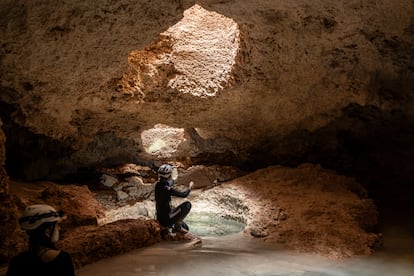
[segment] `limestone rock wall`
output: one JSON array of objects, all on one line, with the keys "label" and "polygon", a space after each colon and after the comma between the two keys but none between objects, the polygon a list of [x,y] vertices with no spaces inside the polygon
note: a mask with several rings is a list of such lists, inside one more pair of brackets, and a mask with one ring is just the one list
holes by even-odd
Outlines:
[{"label": "limestone rock wall", "polygon": [[67,235],[59,244],[61,247],[66,249],[71,255],[76,268],[92,263],[105,258],[116,256],[138,248],[149,246],[161,241],[159,223],[153,220],[134,220],[121,220],[98,227],[87,226],[79,227]]},{"label": "limestone rock wall", "polygon": [[258,239],[262,242],[270,242],[275,241],[288,247],[304,252],[321,254],[333,258],[342,258],[357,255],[369,255],[382,246],[382,235],[374,232],[378,217],[377,209],[373,201],[367,197],[367,191],[358,183],[354,179],[338,175],[336,173],[311,164],[304,164],[296,168],[290,168],[279,166],[268,167],[209,189],[192,201],[194,205],[192,212],[203,212],[207,206],[217,214],[246,222],[247,226],[244,230],[245,233]]},{"label": "limestone rock wall", "polygon": [[5,145],[6,141],[6,138],[1,128],[2,126],[2,122],[0,118],[0,199],[1,203],[0,208],[0,238],[1,242],[0,247],[0,264],[6,262],[9,258],[11,254],[15,253],[15,247],[19,240],[18,236],[16,232],[17,228],[17,209],[14,202],[11,197],[9,191],[9,179],[4,167],[5,162],[6,158],[6,149]]},{"label": "limestone rock wall", "polygon": [[8,178],[7,173],[4,168],[6,157],[6,138],[1,128],[2,126],[2,122],[0,118],[0,178],[0,194],[3,198],[9,195],[8,192],[8,184],[9,179]]},{"label": "limestone rock wall", "polygon": [[[127,162],[144,163],[157,159],[144,151],[140,134],[158,124],[184,129],[185,140],[173,157],[189,164],[265,165],[279,163],[294,165],[309,161],[331,166],[334,159],[335,169],[349,168],[354,172],[358,158],[351,148],[369,145],[371,138],[353,131],[354,125],[363,130],[373,121],[358,117],[354,112],[371,115],[373,111],[379,120],[390,117],[389,126],[403,118],[404,124],[388,133],[400,132],[413,122],[413,24],[414,4],[409,0],[367,2],[359,0],[331,1],[198,1],[198,10],[204,16],[192,16],[188,11],[194,8],[195,1],[97,1],[43,2],[0,0],[1,30],[1,57],[0,112],[10,141],[8,167],[28,179],[59,179],[78,172],[83,168]],[[410,145],[412,131],[402,135],[403,147]],[[316,149],[323,147],[323,153],[344,152],[344,156],[332,155],[326,158]],[[381,144],[372,151],[388,148]],[[24,155],[23,161],[14,157]]]}]

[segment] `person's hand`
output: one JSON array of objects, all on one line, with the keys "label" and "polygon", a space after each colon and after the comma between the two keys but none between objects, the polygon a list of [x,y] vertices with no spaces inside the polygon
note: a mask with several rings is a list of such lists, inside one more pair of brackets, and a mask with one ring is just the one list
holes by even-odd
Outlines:
[{"label": "person's hand", "polygon": [[190,190],[191,188],[192,190],[192,188],[194,184],[194,182],[192,181],[190,181],[188,186]]}]

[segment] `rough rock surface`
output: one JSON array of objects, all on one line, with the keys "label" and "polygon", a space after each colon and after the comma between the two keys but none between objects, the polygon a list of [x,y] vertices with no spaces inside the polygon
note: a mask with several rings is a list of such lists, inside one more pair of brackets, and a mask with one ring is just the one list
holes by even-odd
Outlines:
[{"label": "rough rock surface", "polygon": [[338,175],[333,172],[311,164],[306,164],[296,168],[287,168],[278,166],[265,168],[206,191],[193,201],[194,208],[200,210],[210,210],[223,216],[246,222],[245,233],[254,237],[263,239],[267,242],[277,242],[299,251],[318,254],[334,258],[342,258],[357,255],[369,255],[382,245],[382,235],[372,232],[377,223],[378,213],[372,200],[367,197],[366,190],[353,179]]},{"label": "rough rock surface", "polygon": [[63,248],[71,254],[74,261],[74,265],[78,268],[84,265],[89,264],[108,257],[119,255],[137,248],[149,246],[161,240],[160,233],[160,228],[158,222],[151,220],[143,220],[132,219],[128,220],[121,220],[98,227],[94,226],[85,226],[79,227],[69,233],[66,234],[58,245]]},{"label": "rough rock surface", "polygon": [[16,206],[14,201],[10,194],[9,189],[9,178],[5,170],[4,166],[6,158],[6,146],[5,148],[6,138],[1,128],[2,124],[1,118],[0,120],[0,203],[1,201],[0,208],[0,264],[8,261],[10,255],[14,254],[16,246],[21,240],[17,232],[18,228],[17,223],[17,217],[18,215]]},{"label": "rough rock surface", "polygon": [[98,226],[98,221],[105,216],[105,209],[96,199],[86,186],[66,185],[60,185],[50,182],[27,183],[14,181],[11,186],[10,193],[15,199],[13,203],[14,209],[7,205],[1,205],[6,209],[1,214],[9,215],[8,220],[4,220],[1,228],[2,240],[0,267],[0,275],[6,268],[8,260],[19,252],[27,250],[27,236],[17,228],[17,218],[28,204],[48,204],[59,210],[64,210],[68,218],[61,223],[61,240],[57,245],[61,248],[66,250],[73,256],[74,264],[78,267],[101,259],[105,257],[117,255],[133,249],[151,245],[160,241],[160,232],[159,225],[156,221],[145,218],[130,220],[121,220],[111,223]]},{"label": "rough rock surface", "polygon": [[[366,190],[353,179],[345,177],[315,165],[306,164],[296,168],[288,168],[279,166],[271,167],[228,181],[207,189],[198,189],[193,191],[189,198],[193,206],[192,212],[202,211],[215,213],[220,216],[244,222],[246,226],[242,239],[257,238],[269,243],[275,242],[298,250],[327,256],[333,258],[341,258],[357,255],[369,255],[382,244],[381,235],[371,232],[376,224],[378,215],[373,201],[366,197]],[[64,209],[68,215],[68,219],[63,223],[59,247],[71,253],[77,267],[111,256],[123,253],[133,249],[153,244],[160,241],[160,226],[154,219],[154,211],[143,213],[138,203],[132,206],[114,209],[110,206],[102,206],[96,201],[95,196],[84,187],[69,185],[59,185],[49,182],[41,182],[36,185],[20,182],[14,184],[11,193],[17,197],[21,210],[27,204],[46,202],[59,209]],[[0,252],[9,258],[26,247],[25,235],[20,232],[20,242],[13,248],[14,252]],[[143,208],[154,209],[154,202],[149,198]],[[99,217],[100,225],[95,225]],[[7,236],[6,243],[11,240]]]},{"label": "rough rock surface", "polygon": [[178,173],[179,177],[177,179],[177,185],[187,186],[189,182],[195,179],[197,180],[194,184],[194,188],[208,188],[213,186],[218,185],[222,182],[226,182],[239,177],[247,173],[234,167],[228,166],[220,166],[216,165],[210,166],[196,165],[198,166],[193,166],[186,169],[178,169]]},{"label": "rough rock surface", "polygon": [[70,228],[85,225],[97,225],[99,217],[104,215],[104,209],[96,200],[87,186],[68,185],[61,185],[51,182],[45,182],[29,183],[12,181],[10,187],[11,193],[18,196],[20,202],[18,207],[20,212],[22,212],[26,206],[34,204],[48,204],[54,207],[55,209],[64,211],[68,218],[68,220],[63,223],[63,228]]},{"label": "rough rock surface", "polygon": [[[93,169],[129,162],[152,167],[166,157],[154,155],[146,149],[155,149],[155,153],[171,148],[168,158],[181,162],[187,166],[221,164],[236,166],[252,170],[270,165],[280,164],[294,166],[306,162],[318,163],[349,175],[356,175],[374,195],[381,194],[383,200],[412,202],[414,117],[413,109],[414,27],[413,23],[414,3],[410,0],[363,1],[359,0],[325,1],[225,1],[209,0],[195,1],[189,0],[167,1],[99,0],[49,1],[0,0],[0,114],[6,136],[7,157],[6,164],[9,175],[32,180],[55,180],[88,174]],[[320,209],[304,205],[285,213],[279,229],[287,243],[304,244],[328,255],[335,236],[358,235],[360,227],[369,228],[373,222],[363,225],[358,217],[366,215],[350,212],[336,218],[344,225],[357,228],[337,230],[328,210],[337,211],[335,204],[323,201]],[[4,163],[4,137],[0,134],[0,194],[8,211],[0,214],[11,226],[0,230],[2,236],[12,236],[16,229],[15,210],[8,194],[8,177],[2,167]],[[367,246],[351,247],[338,242],[340,255],[368,252],[375,239],[371,234],[361,234],[359,243]],[[371,203],[367,200],[356,200],[340,187],[336,187],[338,196],[344,192],[345,200],[362,207],[371,218]],[[166,127],[166,132],[144,145],[142,134],[160,124]],[[313,225],[314,217],[325,222],[328,244],[316,239],[318,234]],[[277,232],[274,228],[253,227],[251,233],[258,237]],[[282,227],[285,222],[294,222],[290,232]],[[278,198],[288,208],[299,199],[284,202]],[[331,188],[314,184],[315,191]],[[19,248],[9,243],[6,250]],[[294,192],[295,185],[286,188]],[[271,209],[280,206],[265,205]]]},{"label": "rough rock surface", "polygon": [[[359,113],[369,114],[372,108],[385,115],[396,109],[400,114],[391,123],[405,120],[405,126],[413,122],[413,24],[414,4],[409,0],[365,2],[360,0],[334,1],[228,1],[192,1],[74,1],[59,3],[51,1],[36,2],[1,0],[0,5],[1,30],[0,101],[6,135],[10,136],[10,174],[22,175],[29,179],[57,179],[81,172],[81,168],[116,164],[120,162],[149,163],[155,158],[144,151],[141,139],[142,132],[160,124],[184,129],[184,139],[173,156],[190,164],[207,163],[262,165],[273,159],[287,165],[317,160],[338,169],[349,159],[344,158],[332,163],[322,158],[314,148],[336,143],[336,149],[350,153],[353,170],[358,157],[340,141],[369,143],[369,136],[341,136],[354,129],[348,123],[340,124],[336,121],[348,117],[350,104],[360,107]],[[354,117],[361,126],[358,131],[370,125],[368,121]],[[334,124],[328,137],[322,135],[321,130]],[[393,133],[406,129],[397,127]],[[282,154],[287,160],[277,159]],[[384,150],[383,144],[375,150]],[[14,156],[24,156],[23,161]]]},{"label": "rough rock surface", "polygon": [[[188,199],[174,198],[172,205],[176,206],[185,200],[190,200],[192,207],[191,213],[207,213],[246,224],[244,239],[255,238],[268,243],[276,242],[299,251],[318,254],[334,258],[343,258],[355,255],[369,255],[382,245],[382,234],[374,232],[378,217],[378,211],[373,201],[367,197],[367,192],[355,179],[339,175],[332,171],[324,169],[317,165],[305,164],[295,168],[290,168],[279,166],[268,167],[238,178],[209,187],[193,190]],[[115,208],[111,201],[100,199],[101,204],[108,207],[103,223],[112,222],[120,219],[147,218],[151,219],[155,218],[154,203],[151,199],[133,204]],[[195,183],[205,180],[206,176],[197,177],[195,174],[193,179]],[[218,222],[202,221],[207,225],[211,226]],[[217,230],[222,226],[217,225]],[[192,226],[190,222],[190,231]]]}]

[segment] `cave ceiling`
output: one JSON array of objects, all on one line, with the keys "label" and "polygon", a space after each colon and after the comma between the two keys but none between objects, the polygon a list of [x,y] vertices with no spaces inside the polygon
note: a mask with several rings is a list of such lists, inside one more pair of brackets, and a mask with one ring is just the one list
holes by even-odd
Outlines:
[{"label": "cave ceiling", "polygon": [[[342,122],[341,131],[352,129],[356,112],[365,114],[364,120],[372,122],[397,109],[400,115],[392,119],[412,118],[414,5],[411,1],[329,1],[196,1],[92,1],[14,1],[0,0],[1,60],[0,110],[11,153],[27,157],[23,174],[32,179],[53,175],[57,178],[83,167],[128,162],[148,162],[161,158],[211,162],[236,163],[252,158],[252,152],[271,152],[269,158],[278,163],[282,155],[292,159],[309,151],[309,143],[320,138],[315,133],[337,138],[337,132],[325,128],[337,129],[335,122]],[[153,156],[143,147],[143,132],[160,127],[166,130],[170,140],[176,138],[180,143],[169,156]],[[320,142],[334,149],[339,142]]]}]

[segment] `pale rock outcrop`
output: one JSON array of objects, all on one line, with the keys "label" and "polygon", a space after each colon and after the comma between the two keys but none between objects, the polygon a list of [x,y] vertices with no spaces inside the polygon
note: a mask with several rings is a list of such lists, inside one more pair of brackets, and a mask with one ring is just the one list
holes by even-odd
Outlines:
[{"label": "pale rock outcrop", "polygon": [[269,167],[222,184],[206,191],[192,201],[194,206],[192,212],[199,212],[207,209],[212,213],[246,223],[245,233],[249,236],[269,242],[276,242],[303,252],[314,253],[327,256],[331,258],[342,258],[357,255],[369,255],[382,246],[382,235],[374,232],[378,217],[378,212],[373,201],[367,197],[367,192],[360,184],[353,179],[338,175],[333,172],[311,164],[305,164],[297,168],[289,168],[278,166]]}]

